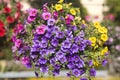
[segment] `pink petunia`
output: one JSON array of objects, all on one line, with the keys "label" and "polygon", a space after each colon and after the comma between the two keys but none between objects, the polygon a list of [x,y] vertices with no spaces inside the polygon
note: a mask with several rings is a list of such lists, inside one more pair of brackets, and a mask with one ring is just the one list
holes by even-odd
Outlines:
[{"label": "pink petunia", "polygon": [[51,13],[47,12],[46,12],[42,14],[43,19],[46,20],[50,19],[51,17]]},{"label": "pink petunia", "polygon": [[38,10],[34,8],[30,8],[32,9],[29,9],[29,16],[36,16],[38,12]]},{"label": "pink petunia", "polygon": [[32,16],[28,16],[27,21],[29,23],[33,22],[36,18],[37,17]]},{"label": "pink petunia", "polygon": [[46,26],[44,25],[40,25],[42,26],[38,26],[36,30],[36,33],[39,34],[44,34],[46,30]]},{"label": "pink petunia", "polygon": [[16,47],[19,48],[22,42],[22,40],[18,39],[16,39],[15,44]]},{"label": "pink petunia", "polygon": [[71,22],[72,20],[73,22],[74,18],[72,15],[68,14],[67,15],[65,19],[66,23],[66,24],[70,24]]},{"label": "pink petunia", "polygon": [[28,57],[22,57],[22,64],[26,65],[27,64],[31,61],[30,60]]}]

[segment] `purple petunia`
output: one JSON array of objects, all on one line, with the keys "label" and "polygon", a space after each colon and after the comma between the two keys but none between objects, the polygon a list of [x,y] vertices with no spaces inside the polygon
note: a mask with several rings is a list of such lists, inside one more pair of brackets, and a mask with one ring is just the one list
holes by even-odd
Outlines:
[{"label": "purple petunia", "polygon": [[53,19],[49,19],[47,22],[48,27],[49,26],[53,26],[55,22],[55,19],[51,18]]},{"label": "purple petunia", "polygon": [[43,74],[44,73],[48,72],[49,68],[48,70],[48,66],[44,65],[43,64],[40,68],[40,70]]},{"label": "purple petunia", "polygon": [[72,72],[73,75],[77,77],[81,76],[80,75],[80,71],[77,69],[73,69]]},{"label": "purple petunia", "polygon": [[96,70],[93,68],[91,68],[89,72],[90,72],[90,76],[96,76]]},{"label": "purple petunia", "polygon": [[70,48],[71,46],[71,42],[69,40],[65,40],[62,44],[62,47],[65,48]]},{"label": "purple petunia", "polygon": [[55,76],[59,75],[60,71],[61,70],[54,69],[52,72],[53,76]]},{"label": "purple petunia", "polygon": [[80,80],[87,80],[89,79],[82,77],[84,78],[80,78]]},{"label": "purple petunia", "polygon": [[59,43],[57,39],[52,39],[51,44],[55,47],[57,47]]},{"label": "purple petunia", "polygon": [[45,48],[49,45],[48,44],[47,42],[42,42],[38,45],[40,45],[40,48]]},{"label": "purple petunia", "polygon": [[60,31],[58,32],[56,32],[56,36],[54,37],[61,38],[59,39],[64,38],[65,34],[64,36],[64,32]]},{"label": "purple petunia", "polygon": [[102,62],[102,66],[106,66],[106,65],[108,62],[105,58]]},{"label": "purple petunia", "polygon": [[45,58],[41,57],[40,59],[39,57],[39,63],[42,64],[46,64],[47,60]]},{"label": "purple petunia", "polygon": [[74,44],[73,44],[71,48],[72,53],[77,53],[79,49],[78,45]]}]

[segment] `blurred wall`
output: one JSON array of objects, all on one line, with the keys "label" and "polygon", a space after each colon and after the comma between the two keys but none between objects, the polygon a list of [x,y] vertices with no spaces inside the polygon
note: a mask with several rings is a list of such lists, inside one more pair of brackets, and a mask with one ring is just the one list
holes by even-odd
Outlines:
[{"label": "blurred wall", "polygon": [[[105,0],[81,0],[81,3],[87,8],[88,14],[92,17],[97,16],[100,17],[96,20],[98,21],[102,21],[103,19],[104,6],[103,5],[105,2]],[[93,19],[93,21],[94,21],[94,20]]]}]

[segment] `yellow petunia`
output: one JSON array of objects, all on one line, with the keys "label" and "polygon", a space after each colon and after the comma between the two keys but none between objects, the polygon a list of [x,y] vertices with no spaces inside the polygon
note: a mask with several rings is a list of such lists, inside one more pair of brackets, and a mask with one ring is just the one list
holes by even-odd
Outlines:
[{"label": "yellow petunia", "polygon": [[103,33],[107,33],[109,31],[104,27],[99,27],[98,30],[98,32]]},{"label": "yellow petunia", "polygon": [[58,3],[63,3],[64,0],[59,0]]},{"label": "yellow petunia", "polygon": [[72,15],[76,15],[76,13],[75,9],[70,9],[70,12]]},{"label": "yellow petunia", "polygon": [[97,28],[101,27],[99,22],[94,22],[94,26]]},{"label": "yellow petunia", "polygon": [[102,34],[101,36],[101,40],[106,41],[108,40],[108,38],[107,34]]},{"label": "yellow petunia", "polygon": [[99,66],[99,63],[95,61],[93,62],[94,66]]},{"label": "yellow petunia", "polygon": [[55,7],[56,10],[58,11],[62,10],[63,6],[60,4],[56,4]]},{"label": "yellow petunia", "polygon": [[96,43],[96,37],[90,37],[89,40],[93,43],[91,44]]},{"label": "yellow petunia", "polygon": [[108,47],[105,47],[103,50],[102,49],[100,54],[103,55],[108,52]]}]

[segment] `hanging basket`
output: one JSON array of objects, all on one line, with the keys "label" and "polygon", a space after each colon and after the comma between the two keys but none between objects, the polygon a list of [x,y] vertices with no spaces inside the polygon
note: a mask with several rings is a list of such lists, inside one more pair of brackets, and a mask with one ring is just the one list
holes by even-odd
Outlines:
[{"label": "hanging basket", "polygon": [[107,48],[104,44],[107,40],[108,38],[107,33],[107,29],[101,25],[97,22],[89,24],[88,24],[83,20],[81,20],[80,13],[79,9],[72,6],[72,3],[67,4],[62,2],[64,1],[63,0],[59,0],[57,4],[53,5],[50,7],[47,6],[47,3],[42,6],[42,9],[36,9],[32,8],[28,10],[28,15],[23,25],[20,25],[17,29],[16,27],[16,31],[13,35],[12,39],[14,44],[13,48],[13,52],[16,53],[15,58],[21,61],[23,65],[24,65],[28,68],[34,67],[35,69],[35,73],[38,78],[39,74],[40,76],[44,76],[45,73],[48,73],[50,75],[55,76],[59,75],[60,71],[66,69],[69,71],[66,74],[67,76],[72,77],[77,77],[81,79],[81,80],[85,80],[90,79],[90,75],[91,76],[95,77],[96,73],[95,67],[102,65],[104,66],[107,62],[106,58],[108,49]]}]

